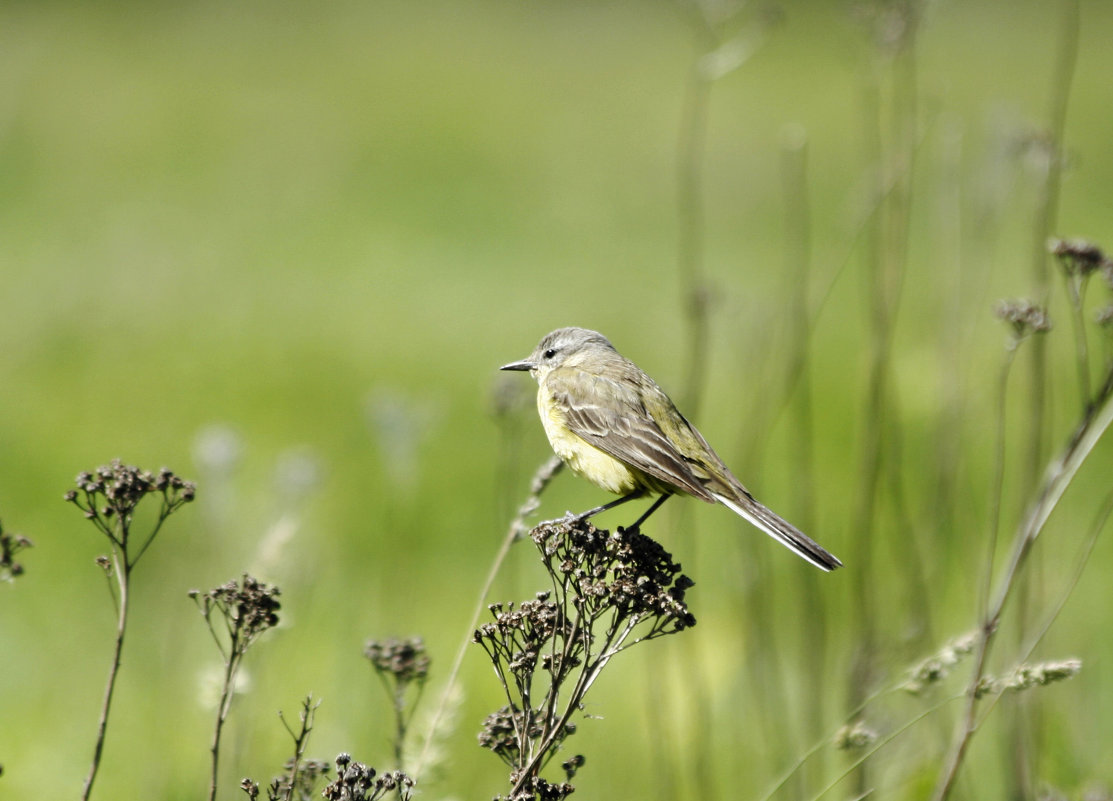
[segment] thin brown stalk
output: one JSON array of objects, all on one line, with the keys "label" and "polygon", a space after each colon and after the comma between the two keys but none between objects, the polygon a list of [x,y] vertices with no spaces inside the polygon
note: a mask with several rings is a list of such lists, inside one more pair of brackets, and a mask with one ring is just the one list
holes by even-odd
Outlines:
[{"label": "thin brown stalk", "polygon": [[476,604],[466,629],[466,633],[455,655],[445,686],[426,733],[422,748],[412,772],[415,782],[419,779],[430,755],[432,745],[453,693],[464,657],[473,639],[472,635],[486,607],[486,601],[496,578],[513,544],[521,538],[526,528],[524,520],[540,506],[540,497],[549,483],[562,469],[563,463],[555,454],[538,468],[531,482],[529,494],[508,527],[507,532],[497,552],[478,596]]},{"label": "thin brown stalk", "polygon": [[714,29],[708,24],[697,2],[693,15],[695,19],[694,26],[699,36],[697,55],[690,69],[685,91],[677,151],[678,260],[684,319],[688,329],[688,346],[685,361],[689,370],[684,380],[685,394],[682,399],[683,408],[697,416],[705,380],[708,335],[707,294],[703,269],[703,249],[705,220],[703,190],[703,165],[706,147],[707,125],[710,103],[711,80],[701,66],[701,57],[719,44]]},{"label": "thin brown stalk", "polygon": [[1023,566],[1035,542],[1064,493],[1102,435],[1113,421],[1113,371],[1109,371],[1092,407],[1083,416],[1062,452],[1047,468],[1035,499],[1017,531],[1009,561],[982,623],[975,654],[973,675],[967,689],[966,704],[947,759],[942,769],[933,797],[934,801],[945,801],[949,796],[976,728],[977,692],[984,676],[991,645],[1005,606],[1015,588]]},{"label": "thin brown stalk", "polygon": [[[219,756],[221,744],[222,730],[230,710],[232,698],[234,693],[235,678],[239,663],[239,656],[237,652],[237,644],[234,637],[229,648],[230,652],[226,659],[221,695],[218,706],[218,711],[210,748],[210,783],[208,797],[209,801],[215,801],[217,793]],[[217,640],[219,646],[223,649],[221,643]]]},{"label": "thin brown stalk", "polygon": [[[784,304],[788,310],[784,358],[777,363],[783,389],[773,403],[791,413],[791,441],[797,523],[806,531],[812,531],[814,519],[814,474],[810,375],[808,370],[809,328],[810,215],[807,202],[806,137],[802,129],[794,128],[785,132],[781,154],[781,171],[785,201],[785,235]],[[801,587],[771,587],[760,578],[769,574],[767,551],[755,550],[747,559],[745,569],[751,573],[740,607],[745,641],[751,644],[746,650],[747,673],[753,683],[755,715],[768,740],[770,754],[792,754],[798,735],[792,727],[787,679],[777,641],[782,630],[768,625],[779,605],[777,593],[801,597],[805,623],[797,628],[809,654],[808,685],[810,702],[806,706],[810,712],[812,733],[818,733],[822,726],[824,688],[828,674],[825,665],[826,635],[825,612],[818,596],[819,585],[814,575],[800,574]],[[767,440],[769,426],[758,423],[751,434],[762,447]],[[801,791],[806,777],[800,777],[796,790]]]},{"label": "thin brown stalk", "polygon": [[[917,105],[915,45],[920,9],[916,0],[908,0],[891,8],[900,15],[900,36],[895,39],[884,35],[886,14],[879,14],[876,34],[880,67],[865,96],[868,111],[862,137],[868,148],[867,157],[878,169],[877,192],[889,189],[869,232],[866,259],[869,286],[870,354],[863,421],[865,433],[860,466],[859,496],[854,518],[855,541],[851,543],[851,557],[863,576],[871,576],[875,569],[876,543],[875,533],[884,490],[889,490],[896,509],[902,508],[896,417],[898,410],[892,383],[892,347],[907,265],[908,233],[911,213],[912,165],[917,148]],[[860,623],[859,641],[850,678],[849,699],[852,706],[858,705],[876,679],[878,638],[876,615],[878,604],[873,581],[865,580],[854,583],[854,612]],[[870,780],[859,763],[856,772],[855,792],[864,792]],[[906,568],[915,568],[915,558],[898,560]],[[911,528],[897,520],[897,524],[911,535]]]},{"label": "thin brown stalk", "polygon": [[[1045,146],[1046,170],[1037,193],[1031,240],[1032,276],[1036,301],[1046,306],[1050,290],[1050,274],[1046,244],[1048,237],[1057,229],[1064,157],[1064,138],[1067,112],[1077,59],[1080,22],[1079,0],[1063,0],[1061,4],[1061,29],[1051,81]],[[1047,381],[1048,365],[1047,343],[1045,338],[1036,338],[1030,353],[1029,428],[1031,432],[1025,464],[1024,491],[1032,491],[1038,482],[1041,468],[1050,450],[1050,427],[1046,424],[1049,410]],[[1028,798],[1034,795],[1028,757],[1027,729],[1038,735],[1040,727],[1036,721],[1029,720],[1012,726],[1013,760],[1018,785],[1011,792]],[[1028,571],[1019,588],[1021,597],[1019,605],[1022,623],[1027,621],[1030,576],[1038,577],[1038,572]],[[1089,399],[1087,377],[1083,382],[1083,404]],[[1026,697],[1022,704],[1029,705],[1033,702]]]},{"label": "thin brown stalk", "polygon": [[[1081,548],[1072,574],[1058,600],[1037,631],[1030,635],[1024,646],[1020,650],[1016,659],[1016,664],[1024,664],[1046,635],[1070,598],[1084,571],[1098,539],[1113,511],[1113,491],[1107,494],[1102,506],[1097,514],[1086,539]],[[979,721],[975,724],[975,728],[980,727],[982,721],[986,719],[1003,695],[999,693],[994,695],[987,701],[985,709],[981,711]]]},{"label": "thin brown stalk", "polygon": [[1071,311],[1072,330],[1075,342],[1075,358],[1080,398],[1083,410],[1090,401],[1091,395],[1089,352],[1084,313],[1085,290],[1088,282],[1088,275],[1074,275],[1064,273],[1064,282]]},{"label": "thin brown stalk", "polygon": [[101,708],[92,761],[84,783],[81,797],[82,801],[88,801],[100,766],[106,734],[108,718],[114,693],[114,689],[121,663],[122,651],[127,622],[129,605],[129,583],[130,569],[125,558],[121,559],[119,553],[113,551],[114,571],[117,581],[117,628],[113,655]]},{"label": "thin brown stalk", "polygon": [[[709,5],[701,0],[681,3],[696,36],[695,49],[686,81],[678,134],[676,170],[677,202],[677,258],[682,317],[687,329],[687,339],[684,359],[686,374],[683,378],[681,404],[688,414],[698,417],[706,383],[710,333],[709,296],[704,264],[705,225],[704,168],[706,158],[708,121],[712,86],[717,75],[707,69],[708,59],[723,45],[723,32],[709,14]],[[699,711],[696,720],[707,721],[709,701],[705,692],[706,682],[698,680],[684,684],[691,697],[685,701]],[[693,749],[694,776],[702,794],[709,792],[711,779],[707,758],[708,748]],[[685,670],[702,671],[702,660],[689,659]],[[709,734],[705,731],[696,736],[697,741],[709,739]],[[667,777],[657,785],[663,787],[672,783],[672,777]],[[651,723],[657,724],[659,717],[652,713]],[[669,765],[668,760],[658,760],[658,765]],[[653,739],[664,740],[663,732]]]},{"label": "thin brown stalk", "polygon": [[[63,499],[83,512],[84,516],[110,543],[111,557],[97,557],[97,564],[104,570],[117,613],[117,629],[112,659],[99,718],[92,762],[84,783],[81,798],[85,801],[90,797],[102,758],[108,720],[122,658],[122,650],[128,618],[130,579],[135,566],[153,541],[167,518],[184,504],[193,501],[196,487],[163,467],[157,474],[124,464],[117,459],[90,472],[81,472],[76,479],[76,488],[65,493]],[[131,526],[136,507],[147,494],[158,494],[161,499],[157,520],[139,548],[134,547]]]},{"label": "thin brown stalk", "polygon": [[300,725],[296,733],[279,711],[279,718],[294,742],[294,754],[291,760],[287,779],[285,783],[285,801],[292,801],[295,792],[298,788],[298,779],[304,763],[304,755],[308,744],[309,736],[313,728],[316,709],[320,706],[320,701],[313,703],[312,695],[308,695],[302,702],[302,709],[299,715]]}]

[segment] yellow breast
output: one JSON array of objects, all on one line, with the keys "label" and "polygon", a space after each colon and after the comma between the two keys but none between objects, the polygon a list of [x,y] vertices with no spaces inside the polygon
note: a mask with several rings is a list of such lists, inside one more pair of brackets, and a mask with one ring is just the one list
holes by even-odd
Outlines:
[{"label": "yellow breast", "polygon": [[639,471],[632,470],[621,462],[583,440],[568,428],[561,410],[543,389],[538,392],[538,410],[545,432],[554,451],[574,473],[586,479],[602,489],[618,495],[626,495],[638,489],[647,489]]}]

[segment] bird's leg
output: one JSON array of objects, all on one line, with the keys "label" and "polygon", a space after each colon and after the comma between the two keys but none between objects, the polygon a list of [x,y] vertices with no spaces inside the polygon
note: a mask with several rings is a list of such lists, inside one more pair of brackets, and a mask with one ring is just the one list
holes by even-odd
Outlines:
[{"label": "bird's leg", "polygon": [[640,490],[636,490],[613,501],[577,515],[572,518],[577,521],[586,520],[602,512],[616,507],[629,501],[643,496],[644,491]]},{"label": "bird's leg", "polygon": [[628,531],[638,531],[642,523],[666,501],[671,495],[671,493],[667,493],[660,496],[634,524],[626,529]]}]

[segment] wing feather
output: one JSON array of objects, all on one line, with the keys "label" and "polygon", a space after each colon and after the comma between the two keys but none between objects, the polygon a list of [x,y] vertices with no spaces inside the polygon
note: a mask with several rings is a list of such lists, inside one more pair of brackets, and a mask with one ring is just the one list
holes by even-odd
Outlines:
[{"label": "wing feather", "polygon": [[672,408],[671,400],[654,384],[637,386],[572,368],[557,368],[546,377],[546,387],[555,403],[561,408],[566,424],[572,432],[591,445],[667,486],[714,503],[715,497],[694,469],[696,465],[676,447],[647,410],[642,398],[643,393],[654,392],[653,405],[664,403]]}]

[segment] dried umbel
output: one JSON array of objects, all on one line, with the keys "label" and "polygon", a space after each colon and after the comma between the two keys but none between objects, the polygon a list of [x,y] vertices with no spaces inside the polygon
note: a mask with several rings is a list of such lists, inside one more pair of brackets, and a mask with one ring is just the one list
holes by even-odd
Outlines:
[{"label": "dried umbel", "polygon": [[353,760],[350,755],[343,753],[336,757],[336,779],[323,789],[322,796],[329,801],[375,801],[384,797],[390,793],[396,792],[402,801],[406,801],[411,797],[415,781],[402,771],[392,771],[380,774],[372,767]]},{"label": "dried umbel", "polygon": [[1098,245],[1083,239],[1051,239],[1048,244],[1048,249],[1059,261],[1062,269],[1069,275],[1075,274],[1085,276],[1102,269],[1108,275],[1113,274],[1113,261],[1106,256]]},{"label": "dried umbel", "polygon": [[[307,760],[294,764],[294,759],[289,759],[285,767],[286,772],[283,776],[274,778],[267,787],[266,798],[270,801],[279,801],[309,799],[319,795],[314,791],[320,780],[327,779],[332,767],[329,763],[318,760]],[[256,801],[260,794],[260,784],[250,778],[244,778],[239,786],[248,796],[251,801]]]},{"label": "dried umbel", "polygon": [[507,801],[562,801],[574,792],[574,786],[567,782],[554,783],[537,776],[532,776],[521,783],[521,787],[508,796]]},{"label": "dried umbel", "polygon": [[587,521],[575,521],[570,524],[562,522],[541,524],[531,532],[531,537],[541,552],[550,575],[556,584],[567,589],[583,613],[594,619],[610,614],[616,622],[633,625],[648,622],[651,630],[638,639],[676,632],[695,625],[695,619],[684,602],[686,591],[694,584],[688,577],[680,574],[680,567],[660,544],[639,532],[619,530],[613,534],[597,529]]},{"label": "dried umbel", "polygon": [[[404,747],[410,722],[421,696],[431,663],[431,658],[426,652],[424,641],[419,636],[406,639],[369,640],[365,647],[364,655],[370,662],[391,700],[395,723],[394,740],[395,765],[400,769],[404,762]],[[417,691],[407,694],[411,686]]]},{"label": "dried umbel", "polygon": [[[99,721],[93,759],[83,788],[82,801],[89,799],[99,769],[114,686],[118,675],[130,601],[130,580],[135,567],[157,536],[167,518],[195,497],[194,483],[182,479],[166,468],[154,473],[123,463],[118,459],[91,472],[82,472],[76,478],[77,489],[65,493],[64,500],[75,505],[84,515],[110,542],[111,555],[97,557],[97,564],[104,570],[117,612],[117,629],[115,647]],[[146,533],[133,538],[134,515],[138,506],[149,495],[160,499],[158,511],[150,525],[139,528]]]},{"label": "dried umbel", "polygon": [[539,774],[576,728],[570,718],[583,707],[585,695],[611,658],[632,645],[689,628],[697,622],[684,601],[692,582],[658,543],[636,531],[607,532],[582,519],[570,518],[537,525],[529,535],[540,552],[552,587],[523,602],[490,605],[493,620],[480,626],[472,637],[489,655],[508,702],[486,719],[479,737],[480,745],[498,755],[511,769],[511,788],[507,800],[562,799],[574,790],[569,782],[584,760],[574,756],[563,763],[566,781],[552,784]]},{"label": "dried umbel", "polygon": [[258,636],[265,631],[278,625],[279,620],[277,612],[281,607],[277,599],[280,594],[280,588],[259,581],[250,575],[244,574],[240,582],[230,581],[203,594],[196,590],[189,592],[216,638],[222,653],[226,653],[226,644],[217,634],[217,630],[214,626],[216,620],[221,621],[231,652],[244,652]]},{"label": "dried umbel", "polygon": [[[211,749],[210,801],[216,798],[219,758],[223,726],[229,713],[239,671],[247,651],[262,633],[278,625],[279,589],[245,574],[240,582],[232,581],[204,593],[192,589],[188,594],[194,600],[210,631],[224,661],[224,675],[216,718]],[[313,708],[307,699],[303,707],[303,729],[306,734],[311,726]],[[253,799],[258,792],[258,786],[246,782],[243,788]],[[291,771],[291,782],[297,779],[297,769]],[[278,791],[273,783],[267,793]]]},{"label": "dried umbel", "polygon": [[[166,518],[182,506],[194,500],[197,490],[192,482],[184,480],[165,467],[154,473],[126,464],[117,459],[90,472],[82,472],[74,479],[78,489],[66,492],[63,499],[75,505],[110,541],[114,550],[122,557],[121,569],[131,570],[154,539]],[[158,516],[147,537],[137,548],[131,540],[131,531],[134,514],[141,501],[149,495],[159,496],[161,504]]]},{"label": "dried umbel", "polygon": [[996,308],[996,316],[1011,326],[1014,338],[1019,341],[1032,334],[1045,333],[1051,330],[1051,323],[1045,308],[1030,301],[1022,300],[1000,301]]},{"label": "dried umbel", "polygon": [[377,672],[388,676],[399,685],[406,685],[415,682],[423,682],[427,677],[431,661],[425,650],[424,641],[419,637],[405,639],[369,640],[365,646],[364,654]]},{"label": "dried umbel", "polygon": [[108,465],[100,466],[93,471],[80,473],[75,480],[78,489],[67,492],[63,497],[85,511],[87,518],[130,518],[139,502],[148,494],[157,493],[161,494],[165,502],[175,506],[194,500],[196,492],[194,483],[182,479],[165,467],[155,473],[122,463],[118,458]]}]

